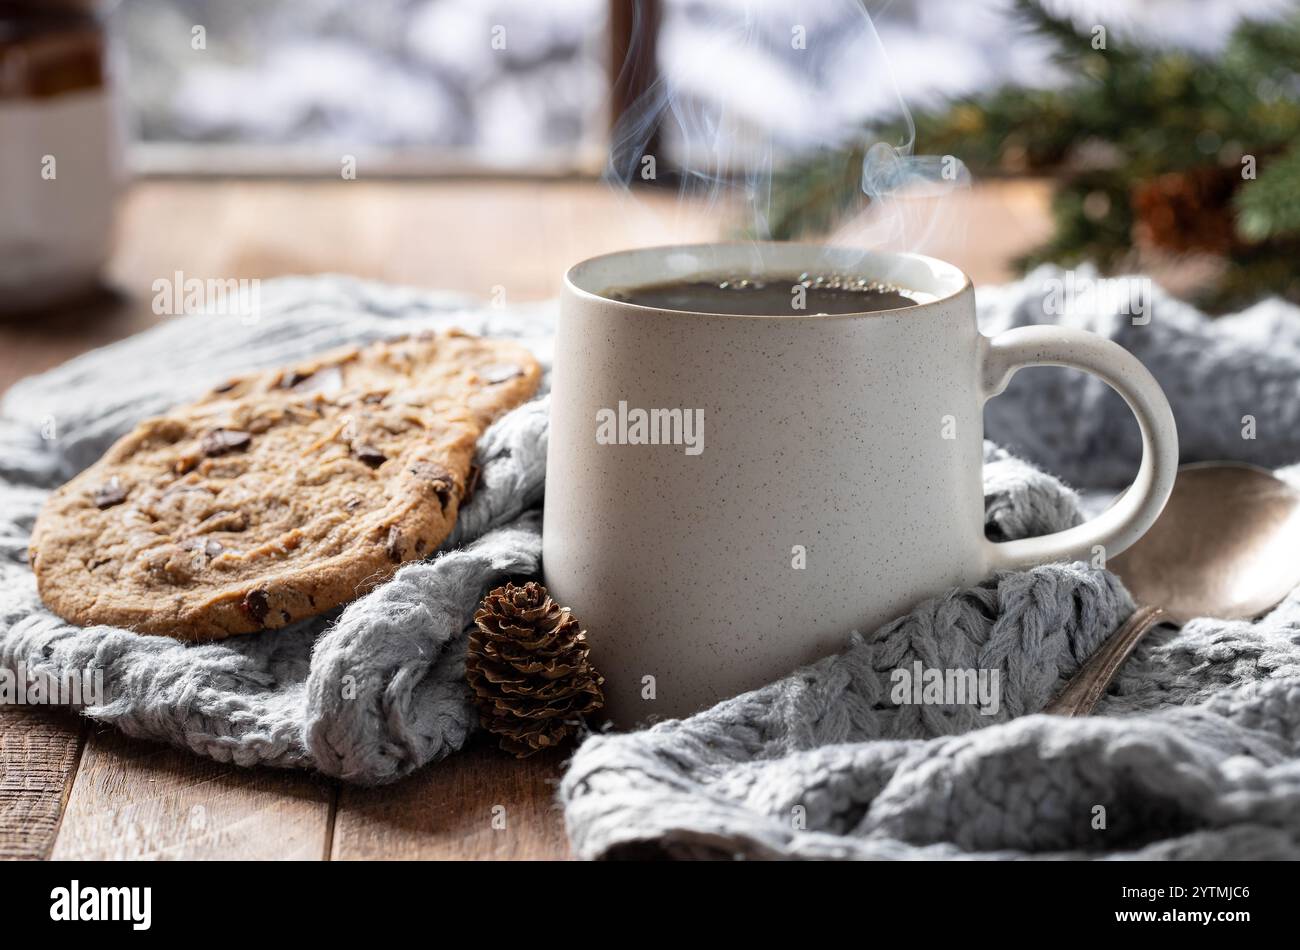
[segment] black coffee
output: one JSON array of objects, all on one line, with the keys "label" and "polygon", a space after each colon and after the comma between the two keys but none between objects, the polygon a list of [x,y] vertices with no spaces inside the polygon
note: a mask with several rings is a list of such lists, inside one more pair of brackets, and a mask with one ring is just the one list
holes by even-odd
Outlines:
[{"label": "black coffee", "polygon": [[783,278],[691,279],[609,290],[606,295],[612,299],[655,308],[691,312],[773,316],[843,314],[889,310],[915,306],[919,301],[902,288],[864,279],[803,274],[797,277]]}]

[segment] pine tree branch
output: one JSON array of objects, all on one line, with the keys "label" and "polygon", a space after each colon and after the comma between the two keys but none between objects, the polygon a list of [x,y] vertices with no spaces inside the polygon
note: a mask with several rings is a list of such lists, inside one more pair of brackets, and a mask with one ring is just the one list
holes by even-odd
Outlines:
[{"label": "pine tree branch", "polygon": [[1300,237],[1300,144],[1290,150],[1262,164],[1255,179],[1246,181],[1235,195],[1234,204],[1237,214],[1237,231],[1243,239],[1255,243],[1283,237]]}]

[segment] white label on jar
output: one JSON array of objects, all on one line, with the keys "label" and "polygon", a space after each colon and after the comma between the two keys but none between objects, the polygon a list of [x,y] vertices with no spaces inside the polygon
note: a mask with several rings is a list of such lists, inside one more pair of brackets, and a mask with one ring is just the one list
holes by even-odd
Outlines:
[{"label": "white label on jar", "polygon": [[45,99],[0,100],[0,289],[15,289],[68,279],[81,280],[91,278],[109,254],[114,207],[122,177],[122,159],[113,97],[106,89],[96,89],[63,94]]}]

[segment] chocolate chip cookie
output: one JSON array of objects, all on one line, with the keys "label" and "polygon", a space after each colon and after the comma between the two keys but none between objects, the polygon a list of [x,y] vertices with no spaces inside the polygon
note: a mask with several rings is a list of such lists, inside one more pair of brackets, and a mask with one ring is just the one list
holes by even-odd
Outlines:
[{"label": "chocolate chip cookie", "polygon": [[465,496],[478,437],[494,418],[534,395],[541,369],[528,352],[512,342],[482,339],[452,331],[336,351],[295,367],[234,378],[193,404],[144,422],[114,445],[102,459],[51,495],[35,525],[29,553],[42,598],[56,613],[80,625],[109,624],[193,641],[285,626],[350,601],[391,576],[402,562],[429,556],[449,534]]}]

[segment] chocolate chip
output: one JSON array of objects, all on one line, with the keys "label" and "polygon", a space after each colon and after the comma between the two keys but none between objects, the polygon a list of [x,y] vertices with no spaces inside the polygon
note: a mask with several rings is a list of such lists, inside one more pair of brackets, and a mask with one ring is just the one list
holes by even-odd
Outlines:
[{"label": "chocolate chip", "polygon": [[247,592],[240,605],[242,610],[252,618],[254,622],[261,624],[269,611],[269,599],[266,591],[261,589],[255,589]]},{"label": "chocolate chip", "polygon": [[352,451],[355,458],[373,468],[377,468],[387,460],[387,456],[381,451],[369,444],[362,444],[364,445],[355,446]]},{"label": "chocolate chip", "polygon": [[229,430],[222,428],[217,428],[205,434],[201,439],[200,448],[203,454],[209,457],[218,456],[234,451],[246,449],[251,442],[251,435],[247,432],[239,430]]},{"label": "chocolate chip", "polygon": [[289,388],[301,393],[334,393],[343,387],[343,378],[341,370],[336,366],[328,366],[319,370],[307,373],[295,371],[282,377],[279,383],[279,388]]},{"label": "chocolate chip", "polygon": [[120,504],[126,500],[127,492],[122,486],[118,477],[114,476],[108,482],[96,489],[93,495],[94,502],[99,509],[103,510]]},{"label": "chocolate chip", "polygon": [[450,472],[441,466],[430,462],[415,462],[409,470],[420,480],[429,483],[444,510],[456,489],[454,478]]},{"label": "chocolate chip", "polygon": [[479,374],[488,384],[498,384],[523,375],[523,370],[517,366],[509,364],[494,364],[480,369]]},{"label": "chocolate chip", "polygon": [[402,560],[401,549],[402,535],[400,531],[395,525],[389,528],[385,548],[388,558],[395,563],[400,563]]}]

